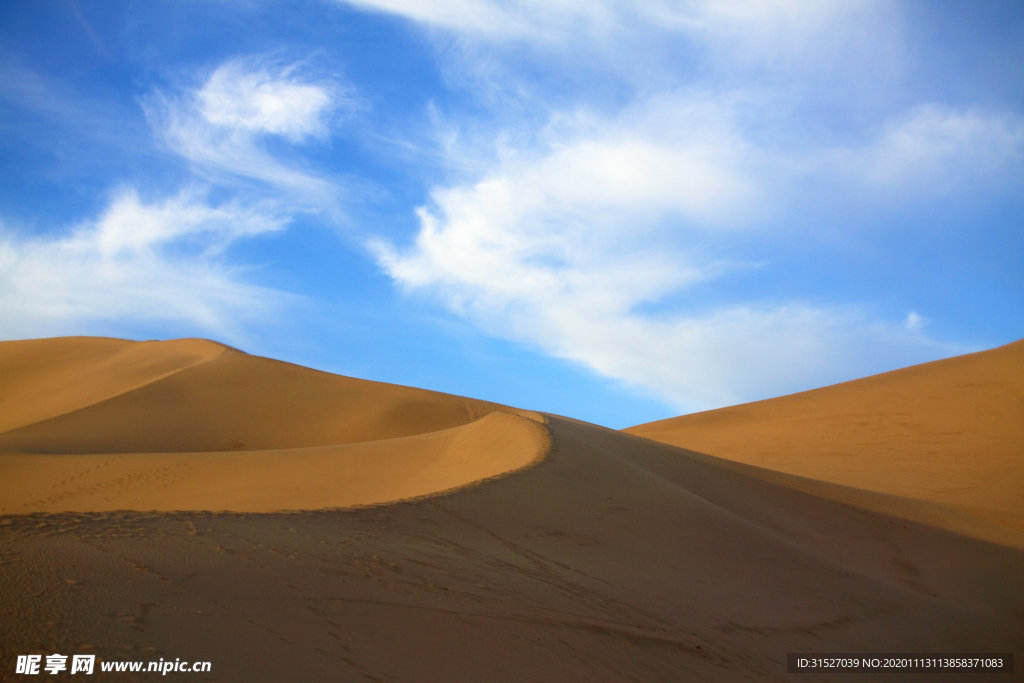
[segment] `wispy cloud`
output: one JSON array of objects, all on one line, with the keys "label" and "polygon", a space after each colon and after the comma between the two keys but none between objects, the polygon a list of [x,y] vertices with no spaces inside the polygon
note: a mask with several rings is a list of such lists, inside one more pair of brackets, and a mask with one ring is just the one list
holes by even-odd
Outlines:
[{"label": "wispy cloud", "polygon": [[330,116],[340,108],[352,108],[358,105],[338,85],[328,82],[306,82],[296,75],[298,66],[251,58],[231,60],[216,68],[199,88],[175,95],[156,92],[144,101],[145,110],[154,128],[174,151],[192,162],[194,169],[212,183],[237,183],[241,181],[257,181],[275,191],[287,194],[293,201],[315,210],[337,210],[342,188],[338,183],[302,168],[300,163],[282,158],[280,149],[273,154],[266,145],[269,138],[282,138],[293,145],[326,139],[330,131]]},{"label": "wispy cloud", "polygon": [[300,82],[291,77],[295,69],[294,65],[280,69],[276,74],[271,74],[266,66],[248,69],[241,62],[231,61],[217,68],[196,95],[200,113],[206,121],[215,126],[254,133],[281,135],[296,143],[312,136],[323,137],[328,133],[324,115],[337,103],[335,94],[327,87]]},{"label": "wispy cloud", "polygon": [[[405,289],[427,293],[488,332],[527,343],[621,381],[646,388],[682,409],[705,408],[790,391],[943,356],[963,349],[928,338],[916,312],[905,320],[874,317],[869,306],[847,301],[824,302],[749,293],[746,302],[707,307],[693,298],[697,285],[726,280],[735,269],[727,254],[752,253],[773,234],[815,229],[795,220],[811,188],[831,187],[831,198],[852,206],[904,196],[945,193],[969,176],[973,183],[1018,162],[1023,143],[1021,121],[1005,114],[926,103],[899,106],[862,103],[892,85],[891,66],[871,55],[865,45],[887,55],[899,50],[896,15],[889,2],[743,2],[716,0],[689,3],[527,2],[496,3],[474,0],[460,4],[386,0],[359,0],[356,4],[395,13],[458,34],[486,53],[501,55],[513,43],[531,42],[543,50],[606,50],[606,61],[630,60],[629,45],[660,32],[682,35],[700,67],[674,72],[664,52],[635,72],[611,67],[610,76],[629,82],[627,101],[611,105],[601,92],[582,91],[569,109],[560,98],[529,98],[530,83],[516,78],[506,92],[495,78],[473,84],[495,108],[492,162],[464,182],[434,189],[431,205],[419,208],[420,229],[411,245],[403,247],[379,238],[369,244],[382,267]],[[871,111],[822,130],[803,112],[830,105],[829,96]],[[501,116],[503,99],[515,103],[562,102],[534,117]],[[448,144],[449,153],[486,159],[478,137],[467,147]],[[679,312],[658,305],[670,296],[687,303]],[[468,59],[467,53],[443,52],[446,59]],[[452,166],[481,169],[480,161]],[[829,78],[842,85],[821,87]]]},{"label": "wispy cloud", "polygon": [[262,312],[282,301],[282,295],[245,281],[244,274],[223,259],[224,249],[237,239],[283,230],[288,220],[271,205],[247,206],[232,202],[211,206],[200,196],[186,192],[171,199],[146,204],[131,190],[117,195],[101,216],[72,229],[67,236],[49,239],[20,237],[9,230],[0,234],[0,325],[6,338],[65,333],[99,322],[164,321],[191,323],[219,335],[235,338],[238,334],[237,320]]},{"label": "wispy cloud", "polygon": [[[687,244],[714,241],[734,247],[752,238],[751,213],[790,209],[759,198],[783,187],[787,179],[761,177],[757,168],[771,160],[767,150],[754,150],[728,135],[702,137],[702,146],[662,136],[644,137],[632,126],[601,139],[589,138],[526,162],[515,157],[476,185],[436,190],[432,207],[419,209],[421,227],[412,247],[403,250],[379,239],[370,244],[383,268],[406,289],[425,291],[490,333],[528,343],[552,355],[580,363],[608,377],[648,389],[683,410],[707,408],[849,378],[851,373],[865,373],[945,355],[962,349],[927,338],[919,325],[875,319],[861,307],[810,305],[795,301],[780,305],[748,304],[708,309],[697,304],[697,314],[641,313],[643,307],[712,280],[727,277],[736,265],[722,262]],[[775,160],[790,176],[805,171],[796,160]]]},{"label": "wispy cloud", "polygon": [[855,171],[863,172],[869,183],[878,186],[910,190],[948,191],[964,184],[991,183],[998,173],[1020,159],[1024,148],[1024,121],[1012,115],[974,109],[960,110],[929,103],[918,106],[887,121],[876,141],[865,149],[846,151],[847,161]]},{"label": "wispy cloud", "polygon": [[[720,44],[723,38],[739,38],[763,55],[766,51],[781,52],[801,48],[824,25],[838,21],[847,21],[890,4],[879,0],[838,1],[778,0],[751,3],[744,0],[692,0],[685,2],[670,0],[652,0],[642,3],[622,2],[618,0],[518,0],[497,2],[493,0],[338,0],[354,6],[395,14],[423,24],[489,40],[515,40],[531,42],[572,42],[584,36],[609,38],[641,29],[650,35],[652,29],[705,35]],[[774,38],[783,32],[789,43]],[[756,35],[761,45],[749,45]]]},{"label": "wispy cloud", "polygon": [[0,231],[0,329],[6,338],[66,332],[102,322],[157,321],[188,323],[224,337],[237,338],[241,333],[241,323],[282,303],[288,296],[249,282],[245,269],[233,265],[226,252],[237,241],[284,230],[297,214],[336,210],[340,189],[336,183],[295,166],[267,148],[267,139],[278,138],[293,146],[326,140],[330,133],[330,115],[346,101],[339,88],[326,83],[311,84],[296,77],[296,66],[242,58],[219,65],[198,88],[170,94],[156,92],[144,99],[144,108],[157,137],[193,164],[198,180],[177,193],[145,201],[131,187],[116,194],[102,214],[54,237],[24,237],[12,230]]}]

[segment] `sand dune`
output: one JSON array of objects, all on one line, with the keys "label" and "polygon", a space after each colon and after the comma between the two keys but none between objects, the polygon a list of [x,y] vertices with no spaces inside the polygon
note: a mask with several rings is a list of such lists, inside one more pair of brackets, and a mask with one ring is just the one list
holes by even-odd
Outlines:
[{"label": "sand dune", "polygon": [[623,430],[635,435],[785,473],[881,493],[987,511],[1010,521],[1024,512],[1024,340],[1000,348],[929,363],[803,393],[644,424]]},{"label": "sand dune", "polygon": [[119,510],[203,510],[268,511],[374,504],[446,490],[522,467],[542,457],[548,447],[541,417],[535,413],[434,392],[343,377],[251,355],[205,340],[136,343],[92,337],[0,343],[0,366],[3,370],[2,404],[14,406],[15,417],[5,416],[12,428],[0,434],[0,513]]},{"label": "sand dune", "polygon": [[[4,402],[24,404],[26,413],[48,417],[0,434],[0,452],[90,453],[197,452],[291,448],[356,443],[420,434],[465,425],[495,410],[518,411],[501,405],[429,391],[339,376],[248,354],[203,340],[178,340],[167,342],[119,342],[129,348],[100,366],[89,365],[90,357],[76,362],[76,375],[67,378],[72,386],[96,385],[61,403],[37,398],[51,392],[30,379],[36,367],[5,351],[5,345],[25,345],[29,342],[0,342],[0,358],[10,356],[24,378],[11,388],[2,387]],[[136,356],[147,358],[165,355],[167,372],[144,374],[136,369]],[[44,381],[60,372],[44,350],[35,358]],[[90,346],[114,341],[79,338],[66,341],[68,346]],[[193,353],[187,362],[180,362],[184,348]],[[130,372],[135,384],[121,379]],[[128,353],[134,344],[142,348],[137,353]],[[46,409],[34,407],[35,402],[44,403]],[[70,408],[54,415],[58,407]]]},{"label": "sand dune", "polygon": [[544,456],[547,450],[547,434],[538,422],[496,410],[474,423],[421,435],[354,444],[241,452],[52,455],[27,454],[0,454],[0,513],[132,510],[228,510],[240,512],[270,512],[293,509],[314,509],[374,504],[437,493],[524,467]]},{"label": "sand dune", "polygon": [[[38,451],[4,456],[3,496],[29,510],[80,510],[0,517],[0,598],[9,618],[0,620],[0,661],[25,652],[92,652],[106,660],[154,660],[161,657],[212,661],[213,671],[187,680],[590,681],[783,681],[786,652],[1020,652],[1024,647],[1024,550],[999,537],[1007,528],[967,515],[966,532],[931,522],[962,511],[949,503],[893,496],[772,471],[556,416],[540,417],[478,402],[458,413],[459,398],[332,377],[227,351],[142,387],[3,435],[7,443]],[[278,448],[285,437],[204,397],[197,387],[231,387],[208,377],[244,377],[242,397],[258,414],[263,375],[230,371],[252,358],[273,387],[288,385],[282,377],[305,377],[343,406],[346,386],[363,393],[349,405],[373,423],[371,432],[339,410],[335,426],[324,413],[294,410],[293,419],[309,419],[314,441],[348,435],[352,441]],[[196,435],[177,436],[172,426],[195,420],[194,400],[225,416]],[[352,503],[407,499],[367,508],[316,510],[339,504],[338,489],[363,495]],[[229,513],[141,511],[199,506],[214,500]],[[238,438],[249,451],[189,450]],[[55,480],[92,459],[96,467],[69,483]],[[162,417],[126,408],[137,398],[168,413]],[[161,453],[133,453],[116,449],[173,443]],[[107,499],[117,482],[138,483],[117,492],[118,512]],[[149,421],[159,438],[116,416]],[[70,450],[79,436],[103,455]],[[839,680],[835,675],[800,674],[801,681]],[[94,425],[125,426],[128,435],[106,433]],[[858,674],[866,680],[903,680],[899,675]],[[33,482],[24,494],[8,481]],[[963,680],[959,672],[929,678]],[[304,512],[253,512],[298,507]],[[174,390],[150,390],[170,380]],[[301,381],[291,396],[303,399]]]},{"label": "sand dune", "polygon": [[221,355],[228,347],[204,340],[182,340],[142,343],[116,339],[88,337],[62,338],[0,342],[0,433],[45,420],[101,402],[163,378],[189,366]]},{"label": "sand dune", "polygon": [[[117,513],[14,516],[0,526],[0,591],[9,619],[0,620],[0,657],[27,652],[92,652],[109,661],[174,658],[212,661],[212,675],[187,680],[588,681],[784,681],[786,652],[1020,652],[1024,643],[1024,552],[855,508],[723,466],[719,460],[579,422],[550,418],[551,453],[534,467],[442,496],[365,509],[279,514]],[[833,675],[800,675],[801,681],[839,680]],[[907,677],[861,675],[866,680],[903,680]],[[961,672],[927,678],[964,680]]]}]

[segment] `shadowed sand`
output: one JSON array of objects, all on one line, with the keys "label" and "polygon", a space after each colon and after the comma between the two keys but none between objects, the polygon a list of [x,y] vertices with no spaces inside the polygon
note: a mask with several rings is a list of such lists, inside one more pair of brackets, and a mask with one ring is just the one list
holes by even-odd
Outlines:
[{"label": "shadowed sand", "polygon": [[[284,484],[270,480],[290,501],[317,508],[335,480],[376,500],[410,469],[407,462],[446,463],[426,490],[456,480],[458,488],[439,495],[362,508],[269,513],[147,512],[154,497],[132,503],[136,510],[20,514],[0,517],[0,596],[8,617],[0,621],[0,666],[13,670],[14,653],[91,652],[106,660],[155,660],[161,657],[213,661],[212,673],[181,680],[590,681],[784,681],[786,652],[1019,652],[1024,650],[1024,552],[1010,544],[909,518],[902,509],[960,510],[943,502],[914,500],[781,474],[557,416],[534,420],[529,414],[472,401],[473,413],[439,408],[428,421],[419,407],[431,395],[445,407],[466,400],[298,370],[301,375],[367,392],[351,408],[371,417],[377,440],[343,445],[309,442],[289,450],[257,420],[231,415],[184,437],[203,397],[187,392],[131,391],[78,410],[96,412],[95,422],[64,414],[0,435],[5,445],[61,447],[63,456],[40,452],[8,458],[49,458],[54,472],[72,467],[76,438],[126,460],[183,457],[220,462],[189,482],[198,497],[247,495],[246,470],[292,454],[312,459]],[[133,403],[133,393],[167,414],[129,413],[155,426],[132,435],[104,432],[97,424],[136,429],[110,415],[106,407]],[[154,382],[186,386],[227,351]],[[314,415],[310,420],[320,435],[368,434],[361,424],[335,425]],[[19,475],[4,459],[5,496],[16,494]],[[159,455],[132,453],[139,443],[176,443]],[[245,392],[258,412],[261,375],[251,375]],[[254,450],[211,453],[210,445],[233,440]],[[374,408],[371,396],[406,404],[393,410]],[[906,680],[906,675],[857,674],[863,680]],[[800,681],[846,680],[830,674],[800,674]],[[931,680],[964,680],[963,672],[926,675]],[[479,472],[503,467],[506,476],[482,478]],[[274,362],[256,359],[275,383]],[[189,488],[168,480],[164,495]],[[285,466],[259,481],[289,477]],[[211,398],[203,410],[226,410]],[[128,674],[109,674],[108,680],[133,680]],[[374,474],[358,484],[360,467]]]}]

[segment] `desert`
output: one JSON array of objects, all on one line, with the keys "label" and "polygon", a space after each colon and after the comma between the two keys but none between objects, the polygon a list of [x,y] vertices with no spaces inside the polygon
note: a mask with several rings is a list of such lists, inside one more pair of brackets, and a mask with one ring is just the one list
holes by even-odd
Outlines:
[{"label": "desert", "polygon": [[[139,341],[73,337],[0,342],[4,431],[0,436],[0,576],[4,662],[27,653],[93,653],[99,661],[204,660],[211,672],[181,675],[181,680],[654,681],[839,680],[852,674],[786,673],[787,652],[1015,652],[1024,644],[1024,529],[1019,504],[1024,416],[1021,343],[796,395],[617,431],[572,419],[433,392],[337,376],[259,357],[204,340]],[[142,680],[153,675],[96,670],[97,680]],[[871,680],[903,680],[903,673],[856,674]],[[963,672],[927,675],[964,681]]]},{"label": "desert", "polygon": [[1024,2],[892,0],[169,0],[0,1],[0,681],[580,683],[1024,680]]}]

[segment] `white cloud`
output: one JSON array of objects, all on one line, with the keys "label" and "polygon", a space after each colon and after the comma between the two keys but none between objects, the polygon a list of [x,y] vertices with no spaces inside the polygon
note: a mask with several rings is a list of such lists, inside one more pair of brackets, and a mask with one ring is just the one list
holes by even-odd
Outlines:
[{"label": "white cloud", "polygon": [[[701,173],[688,177],[688,151],[661,147],[668,169],[642,162],[634,174],[615,140],[603,147],[593,141],[556,151],[532,164],[508,167],[474,186],[436,191],[434,209],[420,208],[421,228],[411,249],[401,251],[380,240],[371,245],[384,269],[404,288],[429,292],[453,310],[492,334],[532,344],[551,355],[577,362],[598,373],[650,391],[682,410],[709,408],[800,389],[863,374],[946,355],[954,349],[929,340],[914,326],[876,320],[855,308],[810,306],[804,304],[728,306],[689,314],[643,313],[642,307],[724,275],[733,268],[685,247],[686,236],[717,225],[747,195],[743,182],[728,183],[729,191],[716,196],[706,190]],[[659,215],[673,216],[674,222],[659,221]],[[600,163],[607,156],[621,163]],[[671,182],[658,183],[666,172]]]},{"label": "white cloud", "polygon": [[[586,134],[566,132],[564,121],[546,152],[512,153],[484,179],[470,186],[439,189],[433,193],[434,208],[420,208],[421,229],[411,250],[402,252],[380,239],[370,245],[384,268],[404,287],[436,290],[449,306],[496,333],[536,342],[563,357],[573,357],[571,332],[552,332],[560,319],[580,321],[575,330],[602,322],[612,325],[642,303],[655,302],[667,294],[719,274],[729,265],[691,252],[685,243],[686,232],[728,230],[748,219],[758,194],[748,178],[749,151],[735,136],[723,112],[694,103],[663,103],[629,114],[627,121],[595,122],[585,118],[579,124]],[[583,360],[602,373],[612,365]],[[534,320],[537,329],[531,334],[526,320]]]},{"label": "white cloud", "polygon": [[[944,193],[966,179],[983,183],[1020,157],[1024,127],[1014,116],[928,103],[889,105],[886,92],[899,83],[900,19],[896,6],[884,0],[774,0],[766,2],[723,0],[630,3],[614,1],[356,0],[352,4],[397,14],[460,35],[472,48],[441,52],[444,59],[465,62],[457,74],[495,108],[493,135],[447,142],[452,168],[475,169],[477,176],[433,190],[431,205],[419,208],[420,228],[412,245],[402,248],[380,238],[369,244],[384,270],[408,291],[427,292],[489,333],[535,345],[549,354],[577,362],[603,375],[646,388],[682,409],[706,408],[792,391],[931,359],[965,349],[930,340],[918,312],[904,320],[873,317],[868,308],[845,302],[807,304],[796,298],[780,301],[772,292],[747,292],[746,303],[702,305],[693,292],[722,283],[739,266],[728,261],[730,253],[769,254],[773,236],[814,229],[798,217],[806,206],[826,200],[842,207]],[[626,101],[609,102],[604,92],[580,89],[575,104],[544,109],[546,101],[565,101],[517,74],[521,43],[541,49],[543,69],[600,65],[603,86],[625,82]],[[852,114],[842,124],[822,125],[838,101]],[[663,303],[670,297],[685,303],[674,312]],[[691,62],[681,71],[673,63],[682,55]],[[509,73],[485,73],[489,62]]]},{"label": "white cloud", "polygon": [[[176,196],[145,202],[132,190],[119,193],[101,215],[57,237],[22,237],[11,231],[0,231],[0,329],[6,338],[65,333],[101,324],[149,321],[188,323],[224,337],[239,338],[242,322],[281,303],[288,295],[249,283],[243,269],[231,265],[224,250],[236,241],[285,229],[295,215],[319,210],[337,213],[338,185],[286,161],[268,150],[267,140],[274,136],[294,145],[328,136],[331,113],[348,101],[332,83],[310,83],[296,77],[297,67],[250,59],[228,61],[214,70],[200,88],[171,97],[157,92],[142,102],[151,124],[173,150],[190,161],[210,192],[182,191]],[[206,195],[229,197],[211,204]]]},{"label": "white cloud", "polygon": [[305,82],[296,77],[297,65],[280,66],[253,59],[227,61],[213,71],[201,88],[176,97],[155,93],[144,102],[147,115],[154,127],[173,150],[193,163],[194,169],[212,182],[230,184],[245,180],[258,181],[290,196],[291,201],[311,210],[337,210],[337,203],[343,188],[337,183],[301,168],[298,163],[290,163],[267,150],[267,137],[280,137],[294,144],[326,137],[329,131],[330,115],[340,107],[351,108],[356,106],[336,84]]},{"label": "white cloud", "polygon": [[370,244],[382,267],[404,288],[429,292],[488,332],[535,345],[552,355],[576,361],[603,375],[649,389],[682,409],[706,408],[776,394],[944,356],[961,349],[929,340],[916,312],[905,321],[876,319],[850,304],[756,303],[709,308],[687,297],[691,314],[643,313],[644,308],[726,276],[737,266],[712,257],[707,245],[725,253],[788,227],[778,225],[805,200],[800,189],[809,179],[864,193],[914,188],[942,193],[933,179],[969,168],[995,167],[1016,155],[1020,143],[1011,123],[997,116],[927,107],[897,118],[859,147],[778,149],[759,144],[742,130],[735,100],[685,92],[637,102],[614,118],[562,114],[540,137],[546,147],[502,150],[494,167],[477,183],[435,189],[432,206],[419,208],[420,229],[411,248],[401,250],[380,239]]},{"label": "white cloud", "polygon": [[858,152],[860,170],[871,184],[902,189],[926,187],[932,191],[943,190],[961,182],[979,179],[983,182],[991,182],[991,177],[1008,163],[1019,159],[1024,148],[1024,123],[1017,117],[978,110],[959,110],[927,103],[887,121],[877,142]]},{"label": "white cloud", "polygon": [[207,254],[215,252],[236,238],[281,230],[287,221],[276,215],[272,204],[244,207],[236,202],[213,207],[187,192],[158,204],[142,204],[135,192],[128,191],[118,196],[91,229],[77,232],[73,241],[94,245],[102,256],[109,259],[125,257],[134,258],[144,255],[152,255],[168,244],[195,236],[204,247]]},{"label": "white cloud", "polygon": [[452,294],[448,301],[462,309],[511,305],[537,299],[572,298],[578,306],[619,313],[721,270],[721,263],[694,261],[684,248],[670,242],[681,220],[692,229],[730,226],[748,214],[747,208],[757,194],[746,174],[747,151],[715,113],[692,105],[667,111],[661,106],[625,124],[599,126],[601,134],[566,143],[555,142],[543,153],[512,154],[486,178],[471,186],[435,190],[435,209],[420,208],[421,229],[413,251],[403,256],[380,240],[372,246],[387,269],[406,286],[466,286],[467,297]]},{"label": "white cloud", "polygon": [[519,338],[537,344],[553,355],[580,363],[602,374],[651,391],[683,411],[706,409],[792,392],[914,362],[955,352],[957,348],[936,343],[913,330],[903,330],[899,324],[878,321],[852,308],[820,308],[795,304],[771,307],[735,307],[719,309],[701,315],[660,318],[638,315],[589,315],[567,300],[537,306],[515,322]]},{"label": "white cloud", "polygon": [[327,87],[299,82],[290,77],[294,67],[282,69],[278,74],[271,74],[266,67],[249,70],[237,61],[231,61],[217,68],[196,95],[200,113],[207,122],[216,126],[268,134],[280,135],[297,142],[311,136],[323,136],[326,132],[324,116],[334,103],[334,94]]},{"label": "white cloud", "polygon": [[747,43],[754,34],[769,36],[784,32],[790,37],[812,33],[838,17],[847,19],[851,16],[887,4],[878,0],[837,1],[823,0],[764,0],[760,2],[745,0],[648,0],[642,3],[609,0],[338,0],[350,5],[398,15],[420,23],[492,40],[515,39],[530,41],[572,40],[582,34],[604,34],[632,30],[640,21],[648,27],[690,33],[713,33],[719,38],[742,35]]},{"label": "white cloud", "polygon": [[101,216],[57,238],[20,238],[10,233],[0,235],[0,328],[6,338],[65,333],[93,323],[150,320],[191,323],[226,337],[237,336],[237,320],[270,309],[282,300],[282,295],[245,282],[240,272],[225,264],[218,255],[235,239],[281,230],[287,222],[270,204],[247,206],[235,202],[213,206],[188,193],[155,204],[144,203],[131,191],[118,195]]},{"label": "white cloud", "polygon": [[[698,78],[716,87],[732,88],[740,81],[759,90],[789,80],[793,91],[806,90],[807,79],[817,79],[825,90],[855,89],[869,98],[888,88],[899,71],[900,6],[891,0],[647,0],[638,3],[621,0],[335,0],[340,3],[396,15],[433,29],[431,33],[459,37],[456,45],[443,40],[444,69],[457,73],[460,87],[471,85],[513,91],[522,86],[524,60],[530,63],[529,71],[548,75],[560,69],[578,72],[600,72],[600,87],[612,91],[621,87],[649,90]],[[577,73],[559,74],[558,83],[572,87]]]}]

